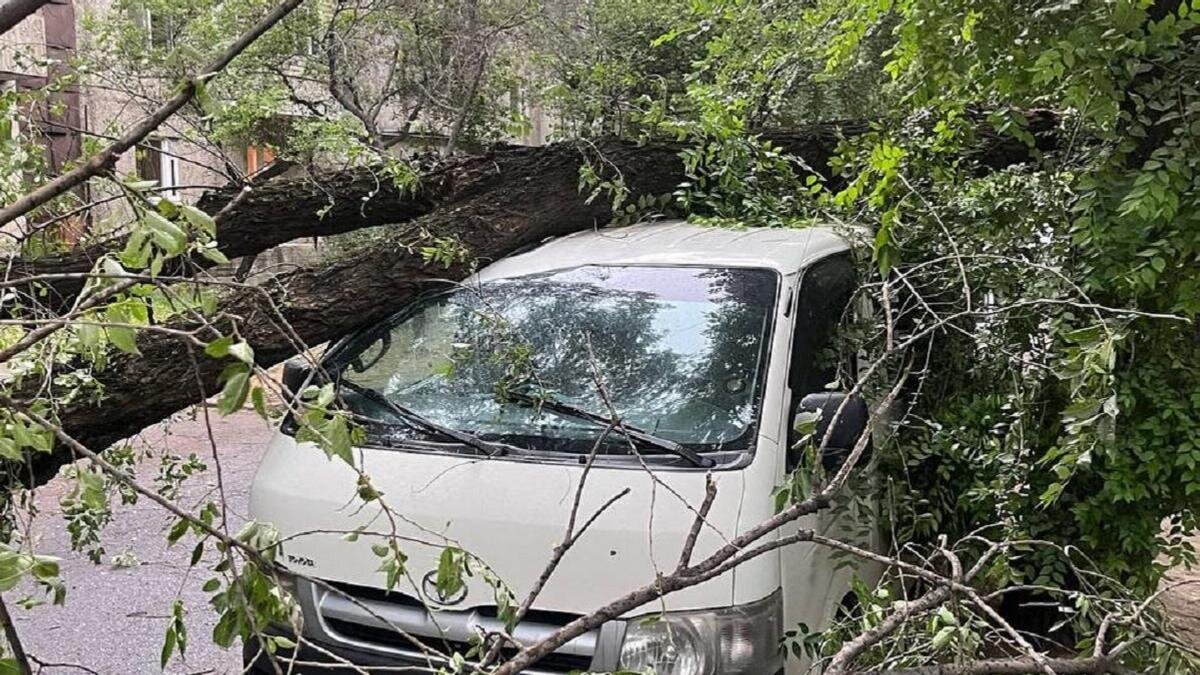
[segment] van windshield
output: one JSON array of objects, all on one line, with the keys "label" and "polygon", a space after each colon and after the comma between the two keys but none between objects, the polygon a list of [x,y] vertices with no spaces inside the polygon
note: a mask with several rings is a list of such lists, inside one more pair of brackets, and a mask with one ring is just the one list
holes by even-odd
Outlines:
[{"label": "van windshield", "polygon": [[[562,408],[575,408],[610,419],[609,402],[626,423],[661,438],[702,451],[746,448],[758,412],[768,336],[778,281],[776,272],[762,269],[628,266],[585,266],[538,275],[490,281],[425,298],[381,325],[352,340],[336,359],[341,366],[339,393],[345,405],[362,417],[381,422],[375,432],[420,434],[367,390],[444,427],[534,450],[588,453],[605,427]],[[605,443],[625,446],[626,440],[614,432]]]}]

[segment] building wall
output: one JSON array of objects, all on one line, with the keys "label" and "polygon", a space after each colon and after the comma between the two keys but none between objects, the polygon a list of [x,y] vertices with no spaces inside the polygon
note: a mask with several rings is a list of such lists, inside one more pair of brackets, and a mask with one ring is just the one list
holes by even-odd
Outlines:
[{"label": "building wall", "polygon": [[[0,38],[0,82],[9,81],[22,88],[40,88],[57,75],[63,73],[70,56],[87,41],[85,17],[113,12],[114,0],[53,0]],[[46,142],[48,163],[52,172],[81,156],[84,138],[92,137],[103,144],[148,114],[162,96],[145,97],[107,87],[96,81],[84,81],[48,95],[49,103],[38,115]],[[147,140],[146,146],[161,146],[168,159],[162,162],[163,171],[174,175],[176,188],[170,196],[192,202],[207,189],[227,182],[223,172],[229,166],[244,172],[269,161],[264,147],[256,150],[252,159],[245,148],[212,148],[186,139],[199,136],[178,125],[185,124],[178,116],[168,121]],[[98,234],[120,225],[129,212],[121,200],[113,200],[91,210],[86,221],[81,218],[58,225],[53,231],[70,245],[86,229]],[[528,134],[509,142],[531,145],[544,144],[551,126],[538,106],[524,106],[532,124]],[[82,204],[113,194],[113,187],[95,180],[78,193]],[[138,174],[138,158],[143,149],[123,155],[116,165],[117,175],[130,178]],[[440,146],[446,139],[423,135],[397,147],[417,149]],[[325,92],[318,87],[304,94],[319,98]],[[398,120],[405,115],[400,110],[393,111]],[[49,66],[38,65],[48,59]],[[295,259],[295,251],[286,257]]]}]

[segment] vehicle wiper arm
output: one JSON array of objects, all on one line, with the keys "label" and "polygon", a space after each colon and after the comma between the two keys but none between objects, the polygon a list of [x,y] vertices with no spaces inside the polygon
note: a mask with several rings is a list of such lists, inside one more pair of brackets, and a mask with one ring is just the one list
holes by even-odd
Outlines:
[{"label": "vehicle wiper arm", "polygon": [[444,426],[411,409],[391,401],[379,391],[359,385],[343,379],[340,384],[387,408],[412,427],[444,437],[476,449],[489,456],[498,456],[507,454],[511,450],[522,450],[505,444],[487,441],[475,435]]},{"label": "vehicle wiper arm", "polygon": [[[547,409],[560,415],[588,421],[600,426],[608,427],[613,422],[608,418],[560,399],[536,396],[526,391],[517,389],[510,389],[505,392],[506,397],[516,403],[531,407]],[[705,457],[691,449],[676,442],[653,434],[645,430],[622,421],[619,425],[614,425],[613,429],[624,435],[631,441],[666,451],[688,461],[698,467],[711,467],[716,464],[711,458]]]}]

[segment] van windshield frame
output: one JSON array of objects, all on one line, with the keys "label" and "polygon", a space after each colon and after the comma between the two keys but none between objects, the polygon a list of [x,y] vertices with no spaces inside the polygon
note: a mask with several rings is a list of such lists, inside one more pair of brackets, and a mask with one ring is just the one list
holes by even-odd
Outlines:
[{"label": "van windshield frame", "polygon": [[[528,395],[564,400],[608,418],[608,398],[624,420],[701,454],[752,451],[759,431],[783,275],[773,268],[724,265],[618,264],[583,265],[524,276],[487,280],[477,284],[445,286],[422,294],[391,317],[346,339],[329,354],[323,365],[336,381],[339,403],[365,422],[369,444],[408,449],[423,443],[429,435],[388,415],[384,409],[364,404],[342,380],[374,389],[444,425],[489,441],[525,448],[533,456],[578,456],[588,454],[604,435],[600,454],[631,457],[630,440],[618,433],[604,434],[604,425],[556,413],[548,406],[529,406]],[[533,335],[544,348],[565,339],[575,351],[552,352],[551,365],[562,366],[563,354],[587,352],[587,368],[612,390],[588,400],[579,389],[582,365],[575,356],[571,382],[543,381],[537,348],[528,356],[534,363],[527,373],[509,362],[492,387],[495,403],[484,400],[481,379],[467,380],[473,397],[448,400],[450,387],[398,372],[430,368],[429,358],[440,346],[424,349],[437,333],[441,349],[461,350],[474,334],[445,336],[446,329],[468,328],[485,304],[494,314],[492,329],[502,333],[501,325],[557,331],[553,336]],[[647,369],[629,382],[634,386],[659,386],[660,398],[649,392],[629,406],[622,398],[620,378],[603,371],[616,364]],[[452,378],[481,367],[478,344],[471,344],[464,361],[452,357],[434,366],[439,377]],[[680,399],[684,380],[668,376],[686,371],[719,374],[708,379],[693,376],[686,383],[700,385],[712,400]],[[581,342],[568,326],[577,322],[609,331]],[[495,423],[465,424],[482,419],[453,416],[471,405],[494,416]],[[649,445],[638,445],[637,454],[671,463],[679,459]],[[653,416],[652,401],[679,401],[679,407]],[[430,389],[434,403],[418,398],[422,386]],[[658,352],[630,352],[623,361],[621,350],[656,348]],[[489,356],[504,340],[489,340]],[[520,358],[519,342],[505,346]],[[406,357],[380,367],[402,341],[392,358]],[[519,428],[515,420],[528,417],[527,428]],[[706,418],[690,409],[712,410]],[[523,396],[506,396],[508,386]]]}]

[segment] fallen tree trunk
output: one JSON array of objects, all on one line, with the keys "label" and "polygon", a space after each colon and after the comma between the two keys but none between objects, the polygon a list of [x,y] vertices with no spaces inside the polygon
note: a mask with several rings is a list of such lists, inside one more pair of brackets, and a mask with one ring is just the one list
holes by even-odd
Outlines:
[{"label": "fallen tree trunk", "polygon": [[[225,295],[212,324],[220,332],[236,332],[252,345],[259,365],[270,366],[298,352],[300,344],[317,344],[394,313],[432,280],[461,280],[472,272],[474,259],[484,264],[544,238],[600,226],[611,218],[611,202],[600,197],[590,203],[578,191],[578,169],[583,158],[579,147],[563,146],[506,150],[503,157],[478,157],[444,179],[455,183],[445,188],[454,197],[411,224],[388,230],[385,236],[355,253],[279,276],[261,288],[239,288]],[[97,450],[127,437],[214,393],[223,363],[197,353],[198,372],[193,367],[188,344],[176,336],[145,330],[137,339],[140,355],[121,354],[96,377],[106,393],[102,407],[84,401],[63,405],[56,413],[66,432]],[[632,195],[667,193],[677,185],[683,168],[675,146],[613,142],[596,147],[611,167],[620,171]],[[417,248],[432,238],[454,238],[470,256],[446,267],[426,262]],[[33,455],[35,483],[42,483],[73,458],[68,450],[59,448],[52,454]],[[202,327],[193,323],[178,323],[170,327],[190,331]]]},{"label": "fallen tree trunk", "polygon": [[[503,147],[483,155],[449,158],[427,168],[414,188],[402,190],[373,167],[356,167],[342,172],[293,178],[278,178],[252,188],[216,220],[216,240],[220,251],[229,259],[253,255],[295,239],[339,234],[369,227],[407,222],[470,196],[471,189],[504,189],[514,171],[533,181],[543,176],[524,173],[527,165],[565,153],[574,159],[567,178],[577,182],[578,168],[589,152],[598,164],[603,164],[602,153],[618,146],[635,153],[633,143],[608,142],[602,147],[563,145],[539,148]],[[123,246],[123,240],[102,242],[67,253],[33,259],[14,258],[6,265],[9,282],[35,277],[60,277],[40,280],[39,296],[54,298],[63,306],[79,293],[85,281],[81,275],[90,271],[101,256]],[[842,134],[860,134],[866,127],[855,124],[826,124],[772,136],[777,142],[820,172],[824,172]],[[229,187],[206,194],[196,206],[214,216],[237,194],[238,188]],[[648,155],[661,150],[676,153],[684,146],[677,144],[657,144],[643,148]],[[678,162],[667,178],[676,182],[682,179],[683,165]],[[187,262],[187,267],[202,268],[211,264],[197,256]],[[185,266],[177,264],[171,273],[181,272]]]},{"label": "fallen tree trunk", "polygon": [[[292,178],[277,178],[249,188],[236,205],[217,218],[216,239],[219,250],[229,258],[251,256],[295,239],[334,235],[368,227],[406,222],[461,199],[464,191],[480,186],[485,179],[499,177],[501,189],[510,163],[534,162],[539,154],[561,152],[557,146],[542,148],[499,148],[485,155],[450,158],[427,167],[414,189],[401,189],[372,167],[357,167],[343,172]],[[3,263],[10,286],[21,279],[40,278],[36,287],[25,288],[30,297],[48,298],[48,303],[65,307],[81,291],[85,280],[82,275],[90,271],[101,256],[123,246],[123,240],[99,243],[63,254],[32,259],[14,258]],[[764,135],[781,149],[802,159],[809,168],[828,177],[830,160],[840,140],[864,133],[870,126],[861,122],[838,122],[812,125],[791,131],[776,131]],[[980,145],[973,159],[986,171],[1029,160],[1030,148],[1013,137],[997,135],[985,125],[979,126]],[[1056,142],[1057,115],[1044,111],[1027,112],[1028,127],[1038,140],[1037,150],[1049,150]],[[238,190],[233,187],[206,193],[197,206],[215,216]],[[198,256],[165,270],[169,275],[209,267],[212,263]],[[573,151],[578,161],[584,160],[584,145]],[[683,149],[683,145],[661,144],[653,147]],[[682,164],[672,176],[676,180],[682,180]]]},{"label": "fallen tree trunk", "polygon": [[4,34],[23,20],[51,0],[4,0],[0,5],[0,35]]},{"label": "fallen tree trunk", "polygon": [[[605,225],[613,215],[606,195],[590,201],[579,190],[579,168],[586,160],[609,179],[619,175],[631,198],[672,192],[685,175],[678,144],[636,144],[620,140],[586,145],[563,144],[536,148],[505,148],[486,155],[448,160],[426,175],[417,189],[406,194],[383,185],[362,170],[336,177],[332,194],[285,181],[258,189],[225,214],[217,234],[222,248],[230,255],[249,255],[296,237],[341,232],[372,225],[411,222],[409,227],[396,227],[353,254],[283,274],[257,289],[238,289],[224,298],[212,323],[217,331],[238,334],[252,344],[259,364],[267,367],[286,359],[307,345],[322,343],[396,312],[432,280],[462,280],[479,264],[486,264],[542,239]],[[102,407],[79,401],[61,406],[57,415],[66,432],[97,450],[128,437],[215,392],[222,363],[197,355],[199,373],[194,372],[188,345],[176,336],[146,330],[138,338],[139,355],[120,355],[96,377],[106,394]],[[773,140],[817,171],[825,170],[846,125],[824,125],[801,132],[773,136]],[[440,238],[454,239],[469,256],[446,267],[425,263],[418,246]],[[992,136],[994,144],[981,151],[981,166],[1002,166],[1029,155],[1027,147]],[[43,482],[73,457],[63,450],[34,457],[34,481]],[[205,202],[215,212],[226,201],[218,195]],[[170,328],[193,331],[203,326],[179,323]]]}]

